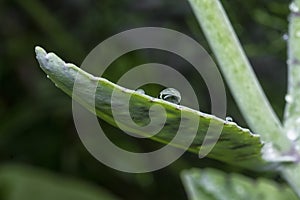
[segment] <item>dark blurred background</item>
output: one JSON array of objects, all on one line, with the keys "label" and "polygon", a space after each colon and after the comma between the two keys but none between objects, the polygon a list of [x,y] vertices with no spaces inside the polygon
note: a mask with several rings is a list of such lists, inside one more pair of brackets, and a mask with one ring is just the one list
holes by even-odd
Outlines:
[{"label": "dark blurred background", "polygon": [[[98,43],[115,34],[128,29],[146,26],[155,26],[173,29],[184,33],[195,39],[210,52],[208,45],[187,1],[155,0],[51,0],[0,0],[0,7],[0,160],[0,200],[25,199],[26,194],[30,200],[39,199],[29,195],[38,192],[43,181],[52,181],[51,186],[46,185],[45,194],[50,187],[56,186],[56,178],[60,184],[66,179],[94,186],[96,191],[105,190],[122,199],[187,199],[179,175],[181,170],[196,167],[212,166],[234,171],[241,170],[207,159],[199,160],[196,155],[188,153],[171,165],[156,172],[144,174],[128,174],[111,169],[100,163],[89,154],[82,144],[75,129],[72,118],[71,99],[56,87],[40,69],[35,59],[34,48],[38,44],[48,51],[52,51],[68,62],[80,65],[85,57]],[[282,118],[286,85],[286,42],[282,36],[287,32],[288,18],[288,2],[284,0],[251,0],[243,1],[223,0],[222,2],[261,83],[277,114]],[[116,60],[104,76],[114,82],[127,70],[136,65],[155,61],[177,67],[185,64],[165,52],[135,52]],[[131,140],[117,129],[102,122],[115,142],[123,146],[136,146],[142,149],[156,148],[155,142],[149,142],[147,147],[139,145],[138,140]],[[240,125],[247,126],[228,92],[228,114]],[[210,112],[206,89],[200,86],[197,90],[203,111]],[[199,79],[186,66],[184,72],[191,82],[197,83]],[[149,87],[147,93],[155,95],[160,88]],[[58,191],[53,197],[59,198],[60,193]],[[29,182],[36,179],[40,180],[33,183]],[[16,188],[18,184],[24,191]],[[99,199],[109,199],[103,196]]]}]

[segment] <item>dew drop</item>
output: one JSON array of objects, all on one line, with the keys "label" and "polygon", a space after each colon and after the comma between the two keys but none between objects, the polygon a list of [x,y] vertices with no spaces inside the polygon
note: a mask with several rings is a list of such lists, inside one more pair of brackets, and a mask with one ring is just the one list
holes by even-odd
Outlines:
[{"label": "dew drop", "polygon": [[232,117],[228,116],[225,118],[226,122],[233,122],[233,121]]},{"label": "dew drop", "polygon": [[286,41],[289,39],[289,35],[285,33],[282,37],[283,40]]},{"label": "dew drop", "polygon": [[145,91],[142,89],[138,89],[134,92],[141,94],[145,94]]},{"label": "dew drop", "polygon": [[159,95],[159,98],[172,103],[179,104],[181,100],[181,96],[178,90],[177,90],[173,88],[168,88],[163,90],[162,90]]},{"label": "dew drop", "polygon": [[293,2],[289,5],[289,9],[293,12],[295,13],[299,12],[299,7],[295,4],[297,3]]},{"label": "dew drop", "polygon": [[48,74],[47,76],[48,80],[50,78]]},{"label": "dew drop", "polygon": [[292,103],[293,101],[293,99],[291,95],[286,95],[285,97],[285,101],[288,103]]},{"label": "dew drop", "polygon": [[298,132],[293,129],[291,129],[287,131],[287,137],[291,140],[293,141],[297,139],[299,136]]}]

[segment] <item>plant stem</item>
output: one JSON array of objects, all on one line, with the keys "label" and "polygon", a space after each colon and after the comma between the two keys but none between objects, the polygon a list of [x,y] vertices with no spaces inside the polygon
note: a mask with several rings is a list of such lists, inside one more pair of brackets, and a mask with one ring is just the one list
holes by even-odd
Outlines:
[{"label": "plant stem", "polygon": [[285,131],[290,139],[294,141],[298,140],[300,133],[300,11],[298,5],[300,5],[300,0],[297,0],[290,4],[291,12],[289,26],[288,56],[288,92],[286,96],[286,104],[284,120],[284,125]]},{"label": "plant stem", "polygon": [[[300,132],[300,0],[294,0],[290,5],[291,15],[290,13],[289,29],[288,52],[288,92],[286,96],[286,104],[284,120],[284,130],[287,135],[293,142],[294,149],[292,153],[298,157],[298,161],[300,161],[300,142],[299,138]],[[282,169],[283,174],[285,178],[290,184],[298,194],[300,198],[300,165],[298,162],[297,164],[286,166]]]},{"label": "plant stem", "polygon": [[265,142],[271,142],[277,151],[286,152],[289,150],[291,145],[289,140],[283,132],[281,124],[270,105],[265,95],[239,42],[237,37],[219,0],[189,0],[201,26],[216,57],[222,72],[241,111],[245,119],[248,123],[251,129],[256,133],[260,134],[262,138]]}]

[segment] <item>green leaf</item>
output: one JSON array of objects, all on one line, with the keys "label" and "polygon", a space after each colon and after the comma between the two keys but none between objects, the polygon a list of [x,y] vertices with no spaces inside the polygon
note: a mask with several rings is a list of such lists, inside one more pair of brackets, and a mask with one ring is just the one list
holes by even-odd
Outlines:
[{"label": "green leaf", "polygon": [[296,200],[298,199],[291,189],[284,185],[280,185],[270,180],[262,178],[255,180],[249,178],[239,174],[227,174],[223,172],[213,169],[194,169],[188,170],[182,172],[181,176],[187,193],[190,200],[238,200],[242,199],[253,200]]},{"label": "green leaf", "polygon": [[[218,130],[215,127],[222,125],[223,129],[219,139],[213,149],[208,155],[208,157],[231,164],[252,169],[260,169],[272,166],[275,163],[267,162],[263,159],[263,144],[258,135],[252,133],[247,129],[242,128],[233,122],[228,122],[214,116],[210,115],[182,106],[177,105],[163,100],[154,98],[119,86],[103,78],[99,78],[87,73],[74,65],[66,63],[53,53],[46,53],[42,48],[38,47],[36,49],[37,58],[41,67],[51,80],[61,89],[70,96],[72,95],[73,86],[76,78],[85,89],[81,91],[85,94],[92,93],[91,84],[98,83],[95,96],[95,112],[101,118],[112,125],[117,126],[111,110],[111,96],[113,91],[117,94],[131,96],[130,103],[130,115],[134,118],[136,123],[142,126],[149,124],[149,108],[155,105],[162,106],[165,110],[167,119],[162,130],[150,139],[164,143],[168,143],[176,134],[178,127],[181,122],[181,115],[185,116],[187,125],[183,127],[184,136],[171,145],[178,147],[183,148],[180,140],[184,142],[192,130],[188,123],[196,119],[200,121],[196,137],[188,150],[198,154],[209,126],[214,130]],[[118,99],[118,113],[121,115],[129,111],[125,105],[126,101],[122,97]],[[134,134],[144,135],[149,133],[142,132],[122,123],[123,129]],[[90,103],[77,96],[72,96],[86,108],[92,112],[94,108],[91,107]],[[213,132],[208,139],[214,140]],[[162,116],[153,116],[153,120]],[[207,148],[208,145],[202,148]]]},{"label": "green leaf", "polygon": [[97,200],[101,199],[110,200],[114,200],[118,199],[104,190],[98,187],[93,186],[89,184],[68,178],[62,177],[52,173],[38,169],[33,168],[28,166],[24,166],[9,164],[0,166],[0,199],[7,200]]}]

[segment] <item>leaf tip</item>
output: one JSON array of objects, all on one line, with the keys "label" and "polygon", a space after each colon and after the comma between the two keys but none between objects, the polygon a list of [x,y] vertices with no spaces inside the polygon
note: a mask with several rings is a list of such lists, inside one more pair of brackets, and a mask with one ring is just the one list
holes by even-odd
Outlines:
[{"label": "leaf tip", "polygon": [[36,59],[38,60],[39,64],[42,68],[45,66],[46,66],[45,64],[45,60],[47,59],[45,59],[47,55],[47,53],[42,47],[38,46],[35,47]]},{"label": "leaf tip", "polygon": [[38,46],[35,47],[36,58],[39,60],[42,58],[44,58],[47,54],[47,53],[42,47]]}]

